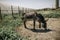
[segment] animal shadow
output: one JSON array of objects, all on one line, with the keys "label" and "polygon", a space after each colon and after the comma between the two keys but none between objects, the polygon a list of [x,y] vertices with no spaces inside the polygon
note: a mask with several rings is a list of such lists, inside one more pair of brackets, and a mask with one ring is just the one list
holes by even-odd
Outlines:
[{"label": "animal shadow", "polygon": [[47,30],[41,29],[37,29],[33,30],[35,29],[25,28],[27,29],[37,33],[40,32],[40,33],[44,33],[52,31],[51,29],[45,29]]}]

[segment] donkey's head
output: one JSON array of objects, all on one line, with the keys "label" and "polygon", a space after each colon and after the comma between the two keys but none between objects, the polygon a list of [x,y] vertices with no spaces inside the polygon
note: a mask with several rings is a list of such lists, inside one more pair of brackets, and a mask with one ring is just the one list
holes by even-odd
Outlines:
[{"label": "donkey's head", "polygon": [[42,22],[42,24],[43,28],[47,29],[47,22],[49,19],[49,18],[45,20]]}]

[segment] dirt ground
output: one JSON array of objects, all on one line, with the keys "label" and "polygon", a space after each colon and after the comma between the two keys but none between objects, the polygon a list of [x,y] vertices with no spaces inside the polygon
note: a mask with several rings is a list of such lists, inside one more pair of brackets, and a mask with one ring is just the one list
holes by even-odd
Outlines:
[{"label": "dirt ground", "polygon": [[18,34],[19,34],[24,37],[28,39],[29,40],[60,40],[60,18],[49,18],[49,20],[47,22],[47,30],[44,30],[43,27],[39,28],[38,23],[37,21],[36,24],[36,30],[33,30],[33,22],[32,21],[28,21],[27,24],[26,24],[28,29],[25,29],[23,25],[22,25],[19,27],[17,29]]}]

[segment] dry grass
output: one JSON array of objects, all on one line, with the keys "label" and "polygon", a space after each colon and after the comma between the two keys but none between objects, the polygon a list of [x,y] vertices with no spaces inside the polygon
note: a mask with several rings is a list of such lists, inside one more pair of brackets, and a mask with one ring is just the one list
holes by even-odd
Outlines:
[{"label": "dry grass", "polygon": [[50,18],[47,22],[47,28],[50,30],[43,30],[41,27],[39,30],[38,26],[38,22],[36,22],[36,30],[34,31],[33,29],[32,31],[33,25],[32,26],[33,22],[31,21],[27,22],[28,29],[25,29],[23,25],[17,28],[17,32],[22,36],[29,40],[60,40],[60,18]]}]

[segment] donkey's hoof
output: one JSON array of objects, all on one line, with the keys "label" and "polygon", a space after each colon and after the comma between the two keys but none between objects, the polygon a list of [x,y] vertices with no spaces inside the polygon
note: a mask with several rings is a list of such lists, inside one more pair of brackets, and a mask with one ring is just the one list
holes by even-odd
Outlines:
[{"label": "donkey's hoof", "polygon": [[26,26],[25,28],[27,28]]},{"label": "donkey's hoof", "polygon": [[48,29],[43,29],[46,30]]},{"label": "donkey's hoof", "polygon": [[40,26],[39,28],[41,28]]},{"label": "donkey's hoof", "polygon": [[37,29],[32,29],[35,30]]}]

